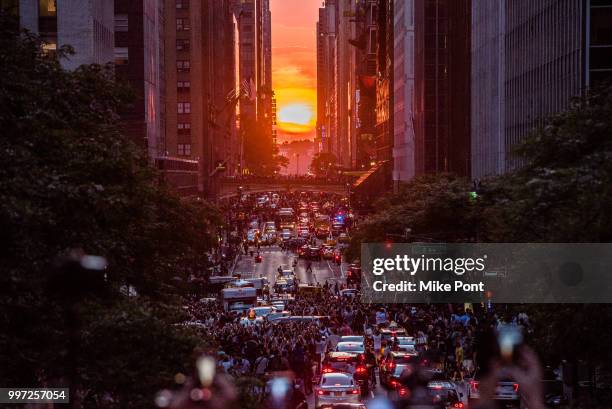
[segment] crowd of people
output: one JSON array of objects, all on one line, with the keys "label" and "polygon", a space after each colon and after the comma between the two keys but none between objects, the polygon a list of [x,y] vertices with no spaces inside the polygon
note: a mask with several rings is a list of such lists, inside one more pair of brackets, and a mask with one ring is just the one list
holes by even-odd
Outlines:
[{"label": "crowd of people", "polygon": [[475,310],[450,304],[418,305],[397,304],[375,305],[362,304],[357,297],[340,297],[337,286],[326,285],[319,294],[299,295],[287,303],[286,310],[295,316],[323,316],[327,319],[305,322],[293,321],[280,324],[264,320],[256,324],[244,325],[246,313],[226,313],[217,302],[194,302],[188,307],[193,319],[205,324],[207,340],[218,349],[218,366],[220,370],[236,377],[253,376],[263,379],[271,373],[290,370],[303,386],[305,394],[312,393],[312,379],[316,376],[326,352],[334,350],[340,337],[346,335],[365,335],[371,342],[378,361],[393,348],[392,342],[385,344],[379,329],[390,325],[405,329],[407,334],[417,340],[416,347],[421,356],[446,374],[449,379],[461,381],[472,376],[480,358],[478,352],[483,343],[497,343],[487,338],[491,328],[510,322],[523,326],[528,330],[528,317],[523,314],[514,315],[500,314],[479,306]]}]

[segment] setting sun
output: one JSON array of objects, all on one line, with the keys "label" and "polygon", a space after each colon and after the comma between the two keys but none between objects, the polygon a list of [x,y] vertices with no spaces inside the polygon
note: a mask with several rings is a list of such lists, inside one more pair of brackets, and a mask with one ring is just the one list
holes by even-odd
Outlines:
[{"label": "setting sun", "polygon": [[278,111],[278,125],[279,140],[306,139],[313,139],[315,135],[316,116],[316,37],[313,32],[318,16],[319,0],[309,0],[297,2],[288,2],[284,0],[271,0],[270,4],[273,17],[272,33],[274,46],[273,51],[273,85],[277,101]]}]

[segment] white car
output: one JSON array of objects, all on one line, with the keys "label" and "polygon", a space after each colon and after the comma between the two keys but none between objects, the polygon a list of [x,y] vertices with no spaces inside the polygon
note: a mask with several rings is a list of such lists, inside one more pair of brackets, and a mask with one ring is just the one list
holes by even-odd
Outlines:
[{"label": "white car", "polygon": [[333,372],[322,374],[320,382],[318,384],[315,388],[315,409],[325,405],[341,403],[359,403],[360,389],[352,375],[345,373]]},{"label": "white car", "polygon": [[336,351],[339,352],[345,352],[358,354],[362,354],[365,352],[364,343],[362,342],[339,342],[336,346]]}]

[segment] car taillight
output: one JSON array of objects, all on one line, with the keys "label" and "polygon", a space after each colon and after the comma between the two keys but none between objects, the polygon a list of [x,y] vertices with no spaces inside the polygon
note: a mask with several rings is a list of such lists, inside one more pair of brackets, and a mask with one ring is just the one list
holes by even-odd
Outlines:
[{"label": "car taillight", "polygon": [[387,370],[391,371],[392,370],[395,368],[395,364],[393,362],[389,362],[387,365]]},{"label": "car taillight", "polygon": [[453,408],[460,409],[464,409],[464,404],[461,402],[457,402],[453,404]]},{"label": "car taillight", "polygon": [[395,388],[399,385],[398,381],[394,380],[392,380],[391,379],[390,384],[393,388]]},{"label": "car taillight", "polygon": [[518,392],[519,388],[519,384],[518,383],[514,383],[513,386],[514,392]]},{"label": "car taillight", "polygon": [[327,368],[323,368],[322,372],[325,373],[329,373],[333,372],[333,369],[329,367],[325,367]]},{"label": "car taillight", "polygon": [[359,389],[353,389],[352,391],[351,389],[351,394],[359,394]]},{"label": "car taillight", "polygon": [[408,392],[407,388],[400,388],[398,392],[398,393],[400,397],[404,397],[407,396]]},{"label": "car taillight", "polygon": [[318,390],[317,393],[319,395],[324,395],[325,393],[326,392],[322,390]]},{"label": "car taillight", "polygon": [[473,381],[472,380],[471,385],[474,390],[478,390],[479,388],[479,382],[477,381]]},{"label": "car taillight", "polygon": [[364,366],[360,366],[356,368],[356,373],[360,373],[361,374],[366,372],[366,368]]}]

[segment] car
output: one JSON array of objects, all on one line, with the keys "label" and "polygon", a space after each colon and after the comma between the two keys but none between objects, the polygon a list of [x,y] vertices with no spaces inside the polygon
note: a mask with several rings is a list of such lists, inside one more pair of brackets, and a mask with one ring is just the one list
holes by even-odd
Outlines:
[{"label": "car", "polygon": [[310,236],[310,232],[307,230],[300,230],[297,237],[306,239]]},{"label": "car", "polygon": [[291,231],[287,229],[283,229],[283,230],[280,235],[280,236],[283,241],[287,241],[291,239],[293,235]]},{"label": "car", "polygon": [[348,335],[346,336],[341,336],[338,341],[339,342],[348,342],[359,343],[364,344],[366,338],[362,335]]},{"label": "car", "polygon": [[[499,401],[504,401],[505,405],[503,406],[512,407],[519,407],[520,405],[519,384],[509,379],[503,379],[497,382],[497,385],[493,399]],[[479,371],[477,370],[474,376],[474,378],[468,381],[467,396],[468,400],[468,404],[471,408],[480,398],[480,392]]]},{"label": "car", "polygon": [[393,338],[397,337],[406,336],[406,330],[403,328],[395,326],[390,326],[386,328],[383,328],[380,330],[381,336],[382,341],[384,341],[389,345],[390,345]]},{"label": "car", "polygon": [[351,374],[336,372],[324,373],[315,388],[315,408],[321,408],[324,404],[339,403],[359,403],[360,395],[360,389],[353,378]]},{"label": "car", "polygon": [[276,293],[288,293],[293,291],[294,289],[294,285],[288,282],[288,279],[282,278],[277,280],[276,281],[274,285],[274,289]]},{"label": "car", "polygon": [[359,264],[354,263],[349,266],[349,267],[347,271],[347,284],[360,284],[361,282],[361,268]]},{"label": "car", "polygon": [[395,372],[398,365],[407,365],[412,364],[416,362],[414,354],[408,353],[401,351],[392,351],[385,355],[380,364],[379,370],[379,374],[380,378],[382,384],[388,387],[392,387],[390,382],[393,378]]},{"label": "car", "polygon": [[339,352],[346,352],[358,354],[363,354],[365,351],[364,343],[362,342],[338,342],[336,346],[336,351]]},{"label": "car", "polygon": [[347,233],[343,232],[341,232],[338,236],[337,241],[338,239],[338,243],[345,244],[351,243],[350,242],[350,237]]},{"label": "car", "polygon": [[256,242],[257,239],[258,241],[259,235],[259,230],[255,229],[250,229],[247,233],[247,241],[251,244]]},{"label": "car", "polygon": [[276,225],[274,221],[268,221],[265,223],[264,230],[265,231],[272,230],[276,230]]},{"label": "car", "polygon": [[387,375],[384,380],[381,378],[381,384],[390,391],[395,391],[397,394],[402,385],[401,382],[403,376],[410,374],[413,369],[412,365],[406,364],[399,364],[394,367]]},{"label": "car", "polygon": [[278,269],[279,275],[284,276],[293,276],[294,274],[294,268],[287,264],[281,264]]},{"label": "car", "polygon": [[335,252],[334,247],[330,246],[324,246],[322,249],[322,257],[327,260],[331,260],[334,258],[335,254]]},{"label": "car", "polygon": [[269,322],[273,322],[284,317],[288,317],[292,314],[288,311],[282,311],[278,310],[265,316],[265,320]]},{"label": "car", "polygon": [[322,364],[322,373],[337,372],[342,372],[353,373],[355,370],[358,362],[359,354],[354,353],[350,352],[343,352],[331,351],[326,354]]},{"label": "car", "polygon": [[357,289],[350,288],[346,289],[340,290],[340,296],[343,297],[349,298],[353,298],[357,297],[358,293],[358,291]]},{"label": "car", "polygon": [[319,408],[322,409],[367,409],[366,405],[362,403],[332,403],[330,404],[324,404]]},{"label": "car", "polygon": [[463,394],[458,392],[454,383],[450,381],[429,381],[427,387],[428,391],[434,405],[442,406],[449,409],[464,409],[464,404],[461,400]]},{"label": "car", "polygon": [[320,261],[321,259],[321,248],[318,246],[308,246],[306,249],[304,257],[307,259]]}]

